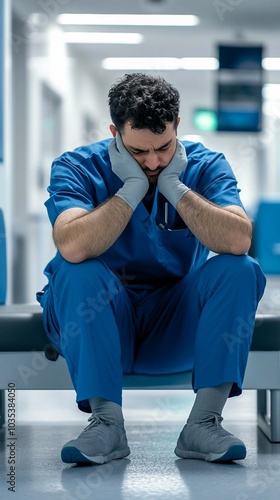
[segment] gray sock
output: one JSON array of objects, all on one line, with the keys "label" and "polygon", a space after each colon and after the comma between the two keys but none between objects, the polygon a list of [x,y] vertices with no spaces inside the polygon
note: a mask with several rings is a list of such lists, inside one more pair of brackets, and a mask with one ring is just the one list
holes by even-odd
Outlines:
[{"label": "gray sock", "polygon": [[116,403],[106,400],[102,398],[90,398],[89,402],[93,415],[103,416],[105,418],[118,424],[122,424],[124,420],[122,412],[122,407]]},{"label": "gray sock", "polygon": [[199,389],[197,392],[196,398],[188,419],[187,422],[192,422],[194,421],[199,422],[208,418],[215,415],[221,416],[222,411],[225,404],[229,395],[233,383],[226,383],[221,385],[213,387]]}]

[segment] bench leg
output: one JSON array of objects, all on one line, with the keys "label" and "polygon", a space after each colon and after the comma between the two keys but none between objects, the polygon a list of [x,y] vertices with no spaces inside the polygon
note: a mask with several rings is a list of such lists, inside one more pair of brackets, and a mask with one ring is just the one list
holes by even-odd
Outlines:
[{"label": "bench leg", "polygon": [[257,422],[259,427],[262,431],[268,438],[272,442],[280,442],[280,390],[270,390],[270,419],[268,418],[267,411],[267,390],[257,390]]},{"label": "bench leg", "polygon": [[0,428],[5,422],[5,390],[0,390]]}]

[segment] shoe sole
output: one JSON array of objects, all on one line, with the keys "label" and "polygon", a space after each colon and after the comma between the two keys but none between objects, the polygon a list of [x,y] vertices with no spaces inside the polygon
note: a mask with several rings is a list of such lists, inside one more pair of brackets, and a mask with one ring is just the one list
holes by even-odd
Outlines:
[{"label": "shoe sole", "polygon": [[177,446],[175,449],[175,453],[178,457],[182,458],[193,459],[199,459],[211,462],[227,462],[235,460],[243,460],[246,456],[246,448],[241,445],[234,445],[224,452],[220,454],[211,453],[207,454],[179,449]]},{"label": "shoe sole", "polygon": [[120,459],[125,457],[129,455],[130,451],[129,447],[123,450],[118,450],[114,451],[108,455],[103,455],[89,456],[84,454],[77,448],[73,446],[69,446],[62,449],[61,454],[61,458],[63,462],[68,463],[77,463],[90,464],[88,463],[97,464],[103,464],[115,459]]}]

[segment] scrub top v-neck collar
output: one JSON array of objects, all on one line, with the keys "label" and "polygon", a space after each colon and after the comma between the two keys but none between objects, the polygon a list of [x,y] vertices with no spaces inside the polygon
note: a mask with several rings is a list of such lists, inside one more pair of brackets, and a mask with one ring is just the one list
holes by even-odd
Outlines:
[{"label": "scrub top v-neck collar", "polygon": [[[156,186],[155,185],[153,191],[151,195],[146,195],[146,196],[138,206],[135,211],[135,215],[137,215],[142,221],[147,223],[153,221],[155,221],[157,214],[158,210],[159,194],[158,190]],[[151,205],[151,210],[150,210],[144,205]],[[146,204],[144,201],[146,197]]]}]

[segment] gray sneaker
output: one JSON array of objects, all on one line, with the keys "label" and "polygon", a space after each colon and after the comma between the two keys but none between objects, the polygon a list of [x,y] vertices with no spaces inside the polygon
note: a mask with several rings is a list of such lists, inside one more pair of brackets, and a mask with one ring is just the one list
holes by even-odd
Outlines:
[{"label": "gray sneaker", "polygon": [[228,462],[228,461],[244,459],[246,455],[246,448],[243,442],[221,427],[222,417],[214,416],[201,422],[190,422],[186,424],[181,432],[175,449],[175,453],[178,457],[183,458],[200,459],[212,462]]},{"label": "gray sneaker", "polygon": [[130,450],[128,446],[125,430],[123,424],[117,424],[100,416],[91,416],[88,420],[90,423],[77,438],[66,443],[61,452],[61,458],[64,463],[92,463],[101,464],[111,461],[109,460],[124,458],[130,454]]}]

